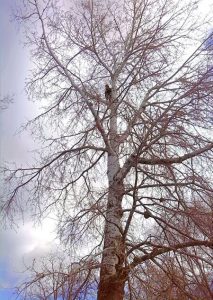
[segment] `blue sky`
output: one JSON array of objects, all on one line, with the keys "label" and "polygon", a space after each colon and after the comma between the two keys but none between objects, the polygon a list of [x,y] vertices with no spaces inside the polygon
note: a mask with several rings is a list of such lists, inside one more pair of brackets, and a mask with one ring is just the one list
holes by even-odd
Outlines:
[{"label": "blue sky", "polygon": [[0,299],[5,300],[13,299],[14,297],[13,291],[10,289],[5,289],[3,290],[4,289],[0,290]]},{"label": "blue sky", "polygon": [[[18,274],[12,273],[11,272],[9,267],[7,261],[3,262],[1,258],[0,263],[0,299],[2,300],[6,300],[15,299],[16,295],[15,297],[14,290],[9,287],[15,285],[18,279]],[[2,245],[1,246],[2,248]]]}]

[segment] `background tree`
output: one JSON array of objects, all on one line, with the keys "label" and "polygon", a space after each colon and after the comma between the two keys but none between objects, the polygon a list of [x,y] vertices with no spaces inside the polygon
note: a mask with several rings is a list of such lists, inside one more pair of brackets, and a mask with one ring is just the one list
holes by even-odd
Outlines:
[{"label": "background tree", "polygon": [[[75,286],[70,294],[77,289],[85,291],[85,299],[90,299],[84,286],[98,285],[97,300],[150,299],[152,273],[165,274],[165,287],[173,299],[177,299],[170,284],[175,285],[177,296],[181,293],[193,298],[192,283],[203,279],[209,299],[211,295],[206,278],[211,264],[212,232],[212,159],[211,116],[213,110],[211,68],[208,63],[208,56],[204,48],[206,44],[205,23],[194,14],[198,3],[167,0],[158,1],[154,0],[108,1],[83,1],[74,5],[60,6],[60,2],[31,0],[25,0],[20,19],[25,25],[27,38],[35,64],[32,76],[27,85],[29,98],[42,102],[42,112],[25,126],[43,142],[36,163],[30,167],[21,167],[14,170],[4,169],[11,187],[1,207],[10,218],[17,209],[29,206],[39,219],[54,211],[58,218],[58,234],[75,256],[72,260],[80,265],[79,271],[80,281],[73,280]],[[28,281],[25,290],[49,279],[44,266],[41,279]],[[59,287],[73,287],[69,280],[70,276],[64,276]],[[105,84],[111,88],[110,96],[105,96]],[[37,298],[45,299],[46,295],[41,293]],[[81,276],[81,267],[85,273]]]},{"label": "background tree", "polygon": [[97,292],[97,286],[94,282],[90,281],[91,269],[90,271],[89,262],[87,262],[87,266],[80,263],[75,263],[71,261],[69,256],[64,254],[60,251],[57,253],[51,253],[48,258],[46,256],[37,263],[35,259],[29,269],[27,266],[27,271],[30,275],[27,281],[22,283],[16,290],[16,294],[18,295],[18,299],[52,299],[56,300],[58,299],[65,300],[69,299],[76,300],[90,299],[94,299]]}]

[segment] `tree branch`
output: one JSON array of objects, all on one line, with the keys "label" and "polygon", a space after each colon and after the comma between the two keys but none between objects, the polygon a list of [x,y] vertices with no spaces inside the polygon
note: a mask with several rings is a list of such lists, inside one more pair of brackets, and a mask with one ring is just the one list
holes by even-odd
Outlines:
[{"label": "tree branch", "polygon": [[195,240],[197,241],[192,241],[171,246],[159,246],[161,247],[160,249],[156,247],[154,248],[152,252],[149,253],[139,257],[139,256],[134,257],[133,262],[129,265],[130,269],[133,268],[139,264],[140,264],[147,260],[155,258],[159,255],[170,252],[171,251],[176,251],[180,249],[191,247],[202,246],[206,247],[213,248],[213,241],[203,241]]}]

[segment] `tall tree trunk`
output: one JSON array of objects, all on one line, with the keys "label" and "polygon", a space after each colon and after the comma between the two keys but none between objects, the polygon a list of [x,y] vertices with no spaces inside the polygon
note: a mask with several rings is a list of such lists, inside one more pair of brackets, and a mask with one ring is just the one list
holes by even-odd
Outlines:
[{"label": "tall tree trunk", "polygon": [[121,278],[121,279],[118,277],[112,277],[112,276],[107,279],[104,280],[102,275],[102,277],[100,280],[98,295],[98,300],[123,300],[124,298],[124,292],[125,280]]},{"label": "tall tree trunk", "polygon": [[124,296],[124,287],[126,279],[126,275],[123,268],[124,260],[124,254],[125,250],[121,232],[121,219],[122,215],[121,206],[121,198],[122,184],[115,183],[110,187],[107,210],[106,219],[105,233],[103,254],[102,259],[102,263],[100,275],[100,280],[98,294],[98,300],[122,300]]},{"label": "tall tree trunk", "polygon": [[98,291],[98,300],[122,300],[124,296],[124,287],[126,279],[126,275],[124,275],[123,268],[125,253],[124,243],[122,237],[122,225],[121,221],[122,217],[122,200],[124,187],[122,182],[115,181],[115,175],[118,171],[120,169],[118,153],[117,132],[117,108],[116,97],[114,91],[116,89],[112,89],[112,96],[110,100],[110,118],[109,139],[111,148],[111,152],[108,156],[108,167],[107,165],[109,187],[107,208],[105,229],[104,236],[104,245],[100,275],[100,279]]}]

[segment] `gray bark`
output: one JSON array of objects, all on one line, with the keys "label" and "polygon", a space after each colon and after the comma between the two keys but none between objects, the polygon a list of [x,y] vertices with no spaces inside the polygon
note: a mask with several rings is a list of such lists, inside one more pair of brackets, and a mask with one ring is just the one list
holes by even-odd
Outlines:
[{"label": "gray bark", "polygon": [[111,151],[108,155],[108,166],[107,164],[109,190],[106,216],[106,220],[104,238],[104,245],[100,275],[100,281],[98,295],[98,300],[118,300],[123,299],[126,276],[123,271],[124,257],[125,255],[124,242],[122,238],[122,225],[121,221],[122,217],[122,201],[124,185],[122,181],[115,180],[115,175],[119,172],[120,168],[118,150],[119,150],[117,126],[117,117],[116,112],[117,108],[115,88],[112,88],[112,99],[110,99],[110,119],[109,138]]}]

